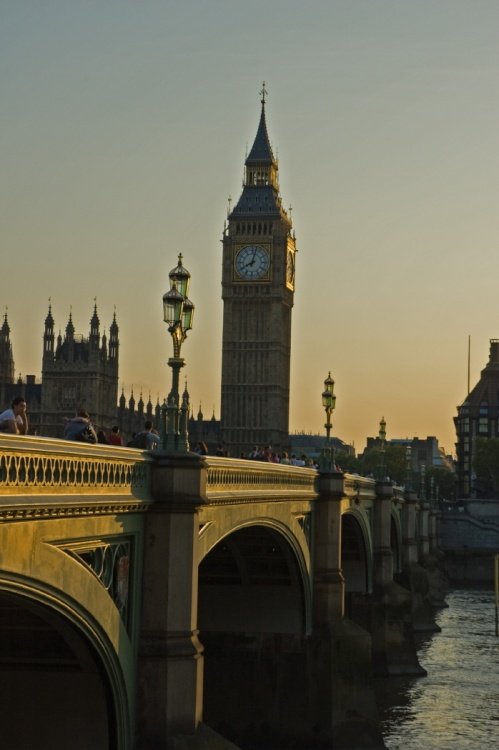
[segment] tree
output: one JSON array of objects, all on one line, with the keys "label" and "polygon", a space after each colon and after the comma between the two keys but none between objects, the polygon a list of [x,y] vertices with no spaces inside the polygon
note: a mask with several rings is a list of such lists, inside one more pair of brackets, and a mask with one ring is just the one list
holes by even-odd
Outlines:
[{"label": "tree", "polygon": [[385,447],[384,456],[378,446],[365,451],[360,458],[361,468],[361,472],[365,474],[371,473],[377,477],[383,462],[384,468],[383,473],[398,484],[404,484],[407,472],[406,467],[406,454],[405,447],[401,445],[392,445],[388,443]]},{"label": "tree", "polygon": [[343,472],[348,473],[361,473],[361,462],[359,458],[352,454],[348,454],[344,452],[340,451],[335,451],[335,463]]},{"label": "tree", "polygon": [[432,478],[435,495],[439,500],[454,501],[456,497],[456,476],[454,472],[448,468],[442,467],[428,467],[426,474],[426,485],[427,497],[430,498],[431,484]]}]

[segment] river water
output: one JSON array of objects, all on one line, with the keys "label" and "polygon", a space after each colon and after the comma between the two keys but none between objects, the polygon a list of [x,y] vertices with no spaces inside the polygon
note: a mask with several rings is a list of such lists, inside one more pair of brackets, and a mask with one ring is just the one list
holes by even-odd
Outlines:
[{"label": "river water", "polygon": [[446,597],[448,608],[440,610],[436,620],[442,631],[420,642],[418,654],[421,665],[427,670],[429,676],[421,678],[391,678],[377,682],[377,691],[382,730],[387,750],[493,750],[499,747],[499,638],[495,636],[495,613],[493,592],[476,590],[455,590]]}]

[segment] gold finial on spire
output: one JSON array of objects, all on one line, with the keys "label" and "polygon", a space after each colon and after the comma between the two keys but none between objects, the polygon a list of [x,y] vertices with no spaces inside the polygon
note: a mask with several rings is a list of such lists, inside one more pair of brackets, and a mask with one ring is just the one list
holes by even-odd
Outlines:
[{"label": "gold finial on spire", "polygon": [[261,103],[263,107],[265,105],[266,97],[267,95],[268,97],[268,92],[266,88],[265,81],[263,81],[262,88],[260,92],[259,92],[262,98],[261,99]]}]

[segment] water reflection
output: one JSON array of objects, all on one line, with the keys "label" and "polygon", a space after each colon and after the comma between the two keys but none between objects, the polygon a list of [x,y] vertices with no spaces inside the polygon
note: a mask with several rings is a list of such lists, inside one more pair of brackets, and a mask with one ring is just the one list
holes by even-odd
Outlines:
[{"label": "water reflection", "polygon": [[483,750],[497,745],[499,730],[499,640],[495,635],[494,602],[492,593],[480,590],[455,590],[447,596],[448,609],[441,610],[436,618],[442,632],[432,635],[419,642],[419,661],[429,674],[423,678],[390,678],[377,681],[377,694],[383,733],[387,750]]}]

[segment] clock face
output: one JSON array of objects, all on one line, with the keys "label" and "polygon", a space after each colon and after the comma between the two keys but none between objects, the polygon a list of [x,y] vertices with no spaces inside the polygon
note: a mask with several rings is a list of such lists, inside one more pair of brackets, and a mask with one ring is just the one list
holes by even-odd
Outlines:
[{"label": "clock face", "polygon": [[293,252],[289,249],[287,253],[286,266],[286,281],[288,285],[292,287],[294,285],[295,265],[295,261]]},{"label": "clock face", "polygon": [[238,276],[246,280],[257,280],[268,276],[270,265],[270,258],[269,251],[262,246],[254,245],[248,245],[241,248],[237,254],[235,261],[235,268]]}]

